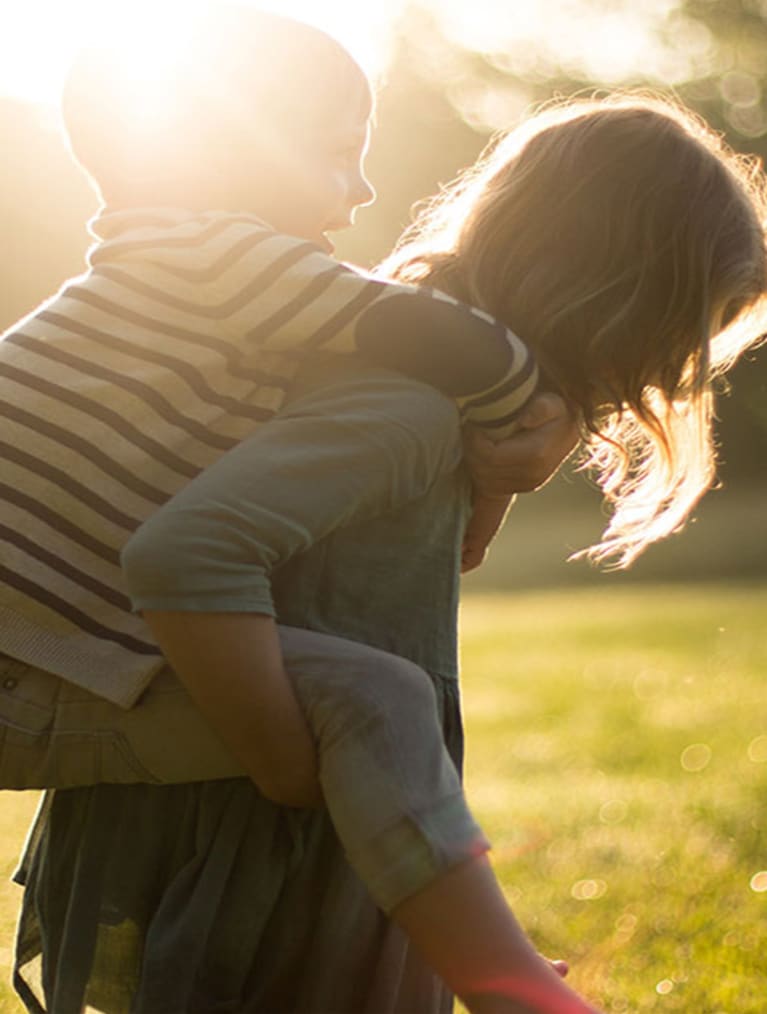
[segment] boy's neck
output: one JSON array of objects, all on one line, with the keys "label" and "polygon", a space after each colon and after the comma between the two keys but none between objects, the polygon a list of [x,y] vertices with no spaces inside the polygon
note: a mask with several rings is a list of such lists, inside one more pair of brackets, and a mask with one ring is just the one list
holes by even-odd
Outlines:
[{"label": "boy's neck", "polygon": [[243,194],[233,187],[200,184],[186,185],[179,183],[167,187],[125,188],[103,196],[104,211],[129,211],[140,208],[157,207],[177,208],[200,213],[215,211],[224,211],[252,215],[279,228],[279,223],[274,220],[279,218],[279,203],[274,200],[274,195],[261,195],[255,187],[249,188],[247,194]]}]

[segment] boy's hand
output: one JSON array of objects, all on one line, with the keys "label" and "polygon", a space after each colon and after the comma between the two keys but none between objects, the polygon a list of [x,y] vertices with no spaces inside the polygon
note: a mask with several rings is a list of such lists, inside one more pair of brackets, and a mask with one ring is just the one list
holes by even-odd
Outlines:
[{"label": "boy's hand", "polygon": [[579,433],[562,397],[552,393],[541,393],[534,398],[521,416],[519,433],[496,443],[483,430],[472,428],[467,432],[465,443],[465,459],[473,481],[472,514],[463,539],[461,570],[465,573],[478,567],[486,557],[490,543],[502,525],[515,493],[538,489],[550,479],[577,444]]},{"label": "boy's hand", "polygon": [[501,527],[513,500],[513,496],[485,497],[475,493],[472,502],[472,512],[463,537],[461,560],[461,572],[466,573],[480,566],[486,557],[491,542]]},{"label": "boy's hand", "polygon": [[501,441],[495,442],[485,431],[473,427],[467,431],[465,442],[465,459],[471,475],[476,494],[488,498],[509,497],[516,493],[539,489],[552,477],[577,444],[579,437],[578,428],[563,399],[557,394],[545,392],[535,396],[521,415],[519,421],[520,431]]}]

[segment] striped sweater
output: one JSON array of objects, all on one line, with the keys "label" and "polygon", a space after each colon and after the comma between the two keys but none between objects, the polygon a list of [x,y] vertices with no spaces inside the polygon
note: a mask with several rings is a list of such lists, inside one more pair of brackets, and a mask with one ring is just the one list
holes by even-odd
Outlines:
[{"label": "striped sweater", "polygon": [[[0,650],[128,707],[133,704],[163,662],[142,618],[133,612],[122,582],[118,555],[130,535],[158,506],[280,408],[291,380],[308,351],[361,352],[371,360],[412,374],[458,395],[465,417],[504,434],[536,385],[536,370],[525,346],[496,322],[439,294],[381,282],[339,263],[311,243],[276,233],[253,216],[221,212],[201,214],[165,208],[103,213],[91,226],[99,239],[89,254],[89,269],[7,332],[0,343],[2,433],[0,439]],[[408,341],[389,342],[384,328],[369,326],[407,320],[410,307],[421,329],[432,310],[436,332],[457,325],[474,341],[445,347],[453,369],[445,372],[444,355],[430,378],[427,357],[407,354]],[[498,356],[499,333],[505,350],[492,381],[462,382],[485,347]],[[423,334],[424,343],[441,341],[439,333]]]}]

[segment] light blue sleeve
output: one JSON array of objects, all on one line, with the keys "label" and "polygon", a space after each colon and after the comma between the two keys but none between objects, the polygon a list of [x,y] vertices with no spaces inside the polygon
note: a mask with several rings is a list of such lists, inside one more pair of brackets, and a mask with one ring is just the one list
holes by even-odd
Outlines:
[{"label": "light blue sleeve", "polygon": [[273,570],[341,526],[389,513],[423,495],[439,477],[458,467],[461,455],[459,418],[454,404],[429,387],[382,370],[351,371],[348,366],[332,371],[337,378],[304,395],[201,474],[144,523],[126,544],[121,560],[135,609],[259,612],[274,615],[270,576]]}]

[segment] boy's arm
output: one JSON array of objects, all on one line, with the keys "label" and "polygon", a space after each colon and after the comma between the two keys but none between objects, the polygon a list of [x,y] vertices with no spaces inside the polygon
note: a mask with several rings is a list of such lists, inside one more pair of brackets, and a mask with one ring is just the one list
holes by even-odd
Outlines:
[{"label": "boy's arm", "polygon": [[515,434],[499,442],[494,441],[482,429],[468,428],[464,442],[465,460],[473,481],[472,513],[464,535],[462,554],[462,571],[467,572],[476,568],[483,562],[493,539],[502,526],[513,500],[511,492],[524,492],[538,489],[548,481],[576,446],[579,437],[578,428],[563,399],[555,394],[548,392],[536,395],[518,417],[519,428]]},{"label": "boy's arm", "polygon": [[[526,345],[498,320],[439,291],[378,279],[337,261],[308,242],[274,233],[270,238],[254,247],[236,269],[243,272],[244,291],[249,298],[236,305],[231,324],[244,330],[244,344],[266,351],[361,353],[370,364],[390,368],[428,384],[457,401],[466,421],[488,429],[498,440],[513,431],[517,414],[534,392],[538,379],[536,363]],[[252,278],[261,280],[254,289]]]},{"label": "boy's arm", "polygon": [[538,370],[531,352],[519,338],[499,321],[440,292],[423,288],[412,288],[379,298],[360,318],[355,334],[357,348],[370,361],[402,372],[434,387],[457,401],[464,421],[482,429],[496,441],[508,436],[517,428],[520,413],[534,395],[538,382]]},{"label": "boy's arm", "polygon": [[520,415],[516,432],[504,440],[498,441],[491,439],[485,431],[470,426],[465,432],[464,454],[476,491],[484,496],[494,498],[505,496],[511,493],[531,492],[539,489],[549,481],[575,448],[580,437],[579,427],[563,398],[552,392],[537,393]]},{"label": "boy's arm", "polygon": [[181,312],[208,323],[213,332],[242,352],[242,363],[262,367],[258,357],[265,352],[332,352],[342,354],[360,352],[373,365],[385,366],[426,383],[457,400],[467,421],[487,428],[499,439],[512,431],[516,414],[535,390],[538,372],[524,343],[498,321],[435,290],[378,279],[339,262],[311,242],[275,232],[253,217],[217,213],[210,221],[206,217],[179,225],[179,235],[118,241],[92,253],[91,261],[101,274]]}]

